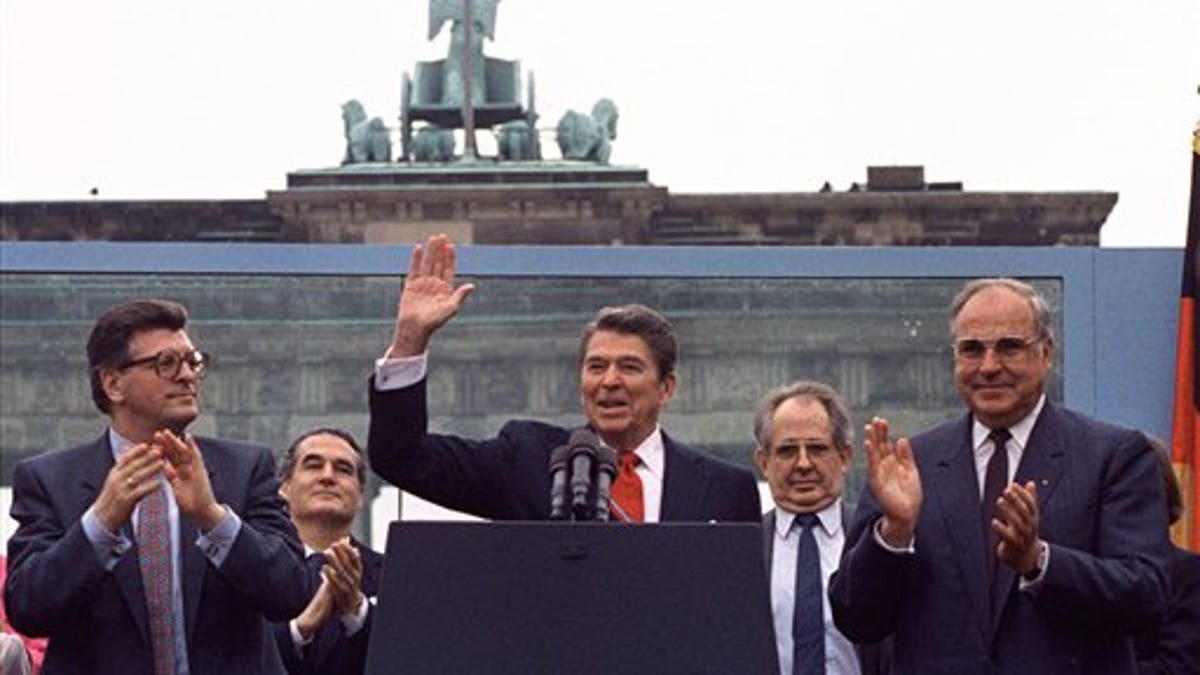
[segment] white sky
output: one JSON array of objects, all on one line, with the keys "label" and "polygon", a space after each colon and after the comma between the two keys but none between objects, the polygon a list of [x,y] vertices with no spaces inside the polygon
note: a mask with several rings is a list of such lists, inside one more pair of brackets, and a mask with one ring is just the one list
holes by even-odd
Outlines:
[{"label": "white sky", "polygon": [[[549,128],[568,107],[587,111],[599,96],[612,97],[622,112],[612,163],[645,166],[653,182],[677,192],[812,191],[828,179],[838,191],[865,179],[867,165],[924,164],[929,181],[962,181],[968,190],[1009,191],[1103,190],[1121,193],[1102,234],[1104,246],[1183,246],[1189,185],[1191,132],[1200,114],[1200,2],[1191,0],[1012,0],[1003,3],[953,0],[502,0],[489,55],[517,59],[537,76],[536,107]],[[427,42],[427,0],[0,0],[0,200],[86,199],[95,185],[102,199],[259,198],[269,189],[282,189],[288,170],[336,166],[343,151],[339,103],[353,96],[390,125],[397,124],[400,77],[418,59],[442,58],[448,34]],[[544,137],[548,155],[556,151],[550,134]]]}]

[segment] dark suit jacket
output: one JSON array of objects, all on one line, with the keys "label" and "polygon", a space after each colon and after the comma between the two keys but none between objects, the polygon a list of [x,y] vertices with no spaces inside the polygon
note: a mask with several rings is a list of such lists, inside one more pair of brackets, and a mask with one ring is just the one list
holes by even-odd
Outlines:
[{"label": "dark suit jacket", "polygon": [[[120,674],[152,673],[152,661],[145,600],[132,525],[122,527],[133,544],[110,573],[102,566],[82,528],[80,517],[93,504],[113,463],[107,432],[97,441],[60,452],[48,453],[20,462],[14,470],[12,515],[20,524],[8,544],[9,574],[4,588],[9,620],[26,635],[50,637],[43,673]],[[283,620],[298,613],[306,604],[300,542],[279,495],[273,458],[269,449],[220,439],[197,438],[216,499],[239,515],[243,525],[220,569],[214,567],[195,544],[198,528],[189,518],[180,517],[181,572],[189,663],[192,675],[283,673],[266,619]]]},{"label": "dark suit jacket", "polygon": [[[362,629],[348,638],[338,617],[334,617],[323,626],[314,638],[303,650],[303,659],[298,656],[292,638],[288,621],[273,624],[275,639],[287,672],[291,675],[351,675],[364,672],[366,662],[367,648],[375,610],[373,604],[369,604],[366,621]],[[355,540],[351,540],[362,558],[363,570],[360,588],[369,601],[378,596],[384,556]]]},{"label": "dark suit jacket", "polygon": [[[534,421],[513,421],[504,425],[498,437],[481,441],[428,433],[425,380],[408,387],[388,392],[376,391],[373,382],[369,384],[371,412],[368,451],[372,468],[380,477],[422,498],[453,509],[495,520],[539,520],[548,518],[551,483],[547,463],[553,449],[568,442],[570,430]],[[750,471],[713,459],[672,440],[664,434],[665,470],[660,521],[729,521],[758,522],[762,515],[756,481]]]},{"label": "dark suit jacket", "polygon": [[1135,640],[1135,647],[1139,675],[1161,675],[1193,673],[1200,673],[1200,555],[1173,546],[1168,567],[1171,589],[1167,607],[1161,622],[1138,634]]},{"label": "dark suit jacket", "polygon": [[[887,675],[890,671],[890,642],[885,640],[881,643],[861,644],[855,644],[855,648],[863,675]],[[762,516],[762,526],[765,560],[768,584],[770,584],[773,564],[773,552],[776,523],[776,513],[773,507]],[[843,527],[850,522],[843,502],[842,510],[843,514]]]},{"label": "dark suit jacket", "polygon": [[1153,454],[1141,433],[1111,426],[1047,402],[1034,426],[1015,476],[1017,482],[1035,481],[1038,492],[1041,536],[1050,548],[1049,566],[1037,587],[1022,592],[1012,570],[1001,563],[995,584],[1003,599],[993,613],[987,588],[979,490],[972,448],[970,415],[942,425],[911,439],[925,495],[916,529],[915,555],[897,555],[884,550],[874,539],[873,528],[881,513],[869,487],[864,489],[838,572],[831,581],[830,594],[836,626],[853,640],[867,642],[894,635],[894,673],[1003,673],[1090,674],[1135,672],[1131,632],[1158,616],[1165,605],[1166,511],[1159,471]]}]

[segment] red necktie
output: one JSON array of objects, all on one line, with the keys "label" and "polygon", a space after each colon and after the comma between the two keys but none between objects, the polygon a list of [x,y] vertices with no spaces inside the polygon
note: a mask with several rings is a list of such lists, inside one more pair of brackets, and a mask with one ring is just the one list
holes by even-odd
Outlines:
[{"label": "red necktie", "polygon": [[137,539],[139,562],[146,597],[155,675],[173,675],[175,671],[171,605],[172,575],[171,545],[166,490],[161,486],[142,500],[139,507]]},{"label": "red necktie", "polygon": [[643,484],[636,471],[638,456],[632,451],[623,451],[618,454],[618,473],[611,490],[613,500],[628,518],[630,522],[644,522]]}]

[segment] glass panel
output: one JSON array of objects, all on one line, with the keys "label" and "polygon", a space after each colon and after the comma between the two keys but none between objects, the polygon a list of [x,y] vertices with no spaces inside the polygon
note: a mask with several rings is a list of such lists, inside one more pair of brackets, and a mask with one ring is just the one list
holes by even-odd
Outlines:
[{"label": "glass panel", "polygon": [[[570,426],[581,423],[576,365],[580,330],[603,305],[639,302],[660,310],[676,327],[680,341],[678,392],[661,422],[671,436],[705,451],[751,467],[753,406],[767,389],[799,378],[830,382],[845,395],[854,416],[856,465],[847,489],[848,502],[856,500],[862,481],[861,425],[872,415],[887,416],[899,433],[912,433],[963,412],[952,384],[946,310],[962,279],[512,278],[475,278],[478,288],[460,314],[434,339],[429,378],[431,424],[435,430],[477,437],[493,435],[507,419],[529,417]],[[213,365],[203,385],[204,413],[192,429],[195,433],[253,440],[281,450],[297,434],[316,425],[340,425],[366,440],[366,378],[389,340],[399,280],[385,277],[149,276],[10,274],[0,276],[0,463],[3,485],[10,485],[12,465],[21,457],[93,440],[107,421],[91,404],[84,346],[95,317],[116,303],[131,297],[164,297],[184,303],[190,310],[189,332],[197,346],[213,354]],[[1037,283],[1057,317],[1061,316],[1062,283],[1051,279]],[[1057,353],[1050,397],[1061,401],[1061,353]]]}]

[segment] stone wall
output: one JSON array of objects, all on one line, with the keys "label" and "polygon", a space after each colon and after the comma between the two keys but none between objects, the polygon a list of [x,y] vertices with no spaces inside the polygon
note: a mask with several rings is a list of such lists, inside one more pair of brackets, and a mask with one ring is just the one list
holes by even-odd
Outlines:
[{"label": "stone wall", "polygon": [[[845,393],[858,428],[871,415],[884,414],[902,434],[961,413],[953,387],[944,309],[958,281],[687,279],[483,279],[465,310],[439,334],[432,348],[429,379],[431,427],[471,437],[491,437],[508,418],[534,418],[566,425],[580,424],[577,360],[578,338],[583,325],[601,305],[638,301],[659,308],[673,322],[680,337],[679,388],[662,424],[673,437],[749,467],[753,445],[751,410],[768,388],[799,378],[827,381]],[[339,425],[366,439],[366,378],[388,342],[397,281],[385,278],[199,277],[4,275],[5,301],[0,309],[0,482],[9,483],[13,463],[22,457],[95,439],[106,424],[90,400],[83,346],[95,317],[121,299],[149,295],[180,300],[190,308],[193,341],[213,355],[213,367],[201,390],[204,413],[192,431],[252,440],[280,449],[301,432],[316,425]],[[1042,288],[1058,307],[1059,287],[1051,283]],[[862,479],[857,471],[851,480],[853,495]]]},{"label": "stone wall", "polygon": [[227,241],[274,241],[340,243],[410,243],[444,231],[462,243],[596,245],[923,245],[1098,245],[1100,228],[1118,199],[1114,192],[963,192],[960,185],[912,183],[917,173],[898,166],[872,175],[875,183],[843,192],[673,194],[666,188],[652,184],[645,169],[543,162],[513,166],[492,164],[457,166],[370,165],[289,173],[287,189],[267,192],[265,200],[14,202],[0,204],[0,240]]}]

